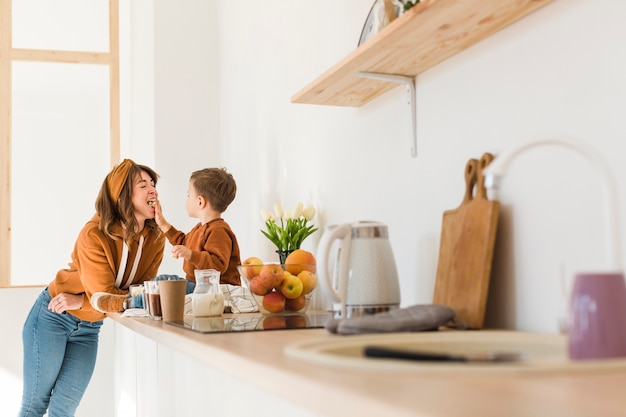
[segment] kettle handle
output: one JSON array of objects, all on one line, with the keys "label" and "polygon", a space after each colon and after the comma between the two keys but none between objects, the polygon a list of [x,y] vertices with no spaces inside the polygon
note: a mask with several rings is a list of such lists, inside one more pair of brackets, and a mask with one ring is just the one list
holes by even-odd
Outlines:
[{"label": "kettle handle", "polygon": [[[320,283],[322,288],[328,297],[335,303],[341,303],[342,309],[342,317],[345,317],[348,275],[350,246],[352,234],[352,224],[343,224],[325,232],[319,242],[318,261],[320,268]],[[335,266],[338,272],[337,288],[335,289],[332,282],[332,275],[329,262],[330,249],[335,240],[340,240],[340,245],[338,250],[337,263]]]}]

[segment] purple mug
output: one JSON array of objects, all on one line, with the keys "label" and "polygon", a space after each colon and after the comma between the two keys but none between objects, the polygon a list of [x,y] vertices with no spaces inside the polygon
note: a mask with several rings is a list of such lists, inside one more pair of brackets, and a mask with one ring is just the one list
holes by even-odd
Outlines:
[{"label": "purple mug", "polygon": [[574,360],[619,358],[626,357],[626,282],[622,273],[585,273],[576,275],[573,288],[570,309],[570,324],[568,332],[569,344],[569,357]]}]

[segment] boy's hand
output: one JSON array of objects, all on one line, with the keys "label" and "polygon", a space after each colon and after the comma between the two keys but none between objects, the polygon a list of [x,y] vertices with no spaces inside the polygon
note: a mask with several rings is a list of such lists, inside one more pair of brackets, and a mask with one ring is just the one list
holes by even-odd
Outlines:
[{"label": "boy's hand", "polygon": [[155,220],[157,224],[163,233],[166,233],[171,227],[171,226],[166,220],[163,215],[162,210],[162,208],[160,204],[160,200],[157,199],[155,203]]},{"label": "boy's hand", "polygon": [[174,245],[172,249],[172,257],[176,259],[180,258],[184,258],[185,260],[190,261],[191,257],[192,251],[186,247],[182,245]]}]

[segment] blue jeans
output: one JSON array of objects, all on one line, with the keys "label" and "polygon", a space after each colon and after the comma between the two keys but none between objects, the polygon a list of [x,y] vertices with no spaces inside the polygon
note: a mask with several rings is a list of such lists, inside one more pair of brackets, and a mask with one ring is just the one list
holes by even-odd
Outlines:
[{"label": "blue jeans", "polygon": [[81,320],[66,312],[59,314],[48,310],[48,305],[51,299],[47,287],[38,297],[27,318],[22,333],[24,348],[24,387],[20,417],[43,416],[47,411],[49,417],[73,416],[81,400],[91,378],[95,365],[97,353],[99,332],[103,322],[90,322]]}]

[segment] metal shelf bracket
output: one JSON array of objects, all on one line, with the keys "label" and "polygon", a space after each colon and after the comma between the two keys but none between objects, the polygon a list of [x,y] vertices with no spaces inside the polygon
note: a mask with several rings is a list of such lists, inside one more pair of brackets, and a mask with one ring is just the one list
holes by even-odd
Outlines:
[{"label": "metal shelf bracket", "polygon": [[405,84],[408,98],[408,102],[411,111],[412,133],[410,146],[411,156],[416,158],[417,154],[417,132],[416,109],[416,77],[412,77],[400,75],[380,73],[364,72],[357,72],[360,77]]}]

